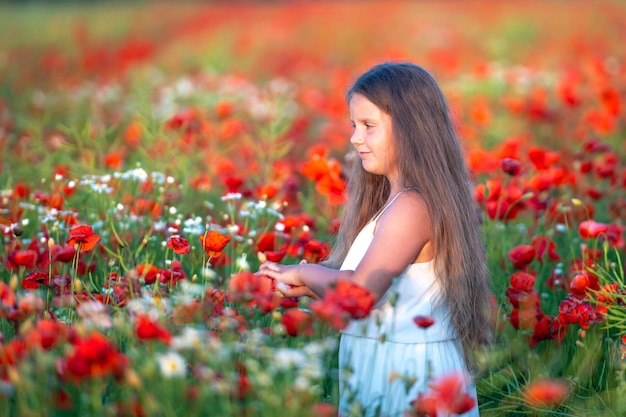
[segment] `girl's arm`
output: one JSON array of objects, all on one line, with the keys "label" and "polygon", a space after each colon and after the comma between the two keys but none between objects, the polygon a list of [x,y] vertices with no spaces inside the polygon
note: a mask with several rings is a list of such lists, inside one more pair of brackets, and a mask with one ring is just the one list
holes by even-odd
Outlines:
[{"label": "girl's arm", "polygon": [[[305,295],[322,297],[326,289],[338,280],[350,280],[353,272],[347,270],[341,271],[325,267],[315,264],[309,264],[303,263],[295,265],[283,265],[272,262],[265,262],[260,267],[258,274],[265,275],[284,284],[283,286],[278,286],[279,291],[286,297]],[[290,289],[288,286],[294,286]]]},{"label": "girl's arm", "polygon": [[[430,229],[427,211],[419,195],[413,192],[405,192],[385,211],[378,221],[373,239],[362,260],[354,271],[345,270],[340,271],[315,264],[300,264],[287,266],[269,262],[262,264],[258,273],[262,274],[281,282],[298,287],[305,286],[318,296],[323,296],[325,290],[339,280],[352,281],[368,289],[376,300],[382,296],[396,278],[412,263],[424,256],[419,256],[430,238]],[[285,296],[290,296],[286,292],[281,290]]]}]

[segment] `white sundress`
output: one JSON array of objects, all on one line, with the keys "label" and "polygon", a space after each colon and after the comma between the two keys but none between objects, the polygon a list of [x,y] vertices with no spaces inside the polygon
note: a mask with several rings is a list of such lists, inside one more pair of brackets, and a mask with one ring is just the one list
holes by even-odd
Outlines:
[{"label": "white sundress", "polygon": [[[367,318],[354,320],[342,331],[339,349],[340,392],[339,415],[345,417],[354,415],[372,417],[402,417],[419,392],[427,393],[429,380],[455,371],[467,374],[460,341],[446,316],[448,311],[441,299],[441,290],[433,268],[433,261],[409,265],[376,304]],[[362,229],[355,239],[340,269],[345,270],[355,270],[373,240],[376,221],[395,199],[397,195],[375,218]],[[433,317],[435,324],[425,329],[417,326],[412,318],[420,315]],[[476,399],[475,386],[468,380],[466,391]],[[477,406],[463,416],[474,417],[479,415]],[[408,388],[406,382],[413,378],[415,382]]]}]

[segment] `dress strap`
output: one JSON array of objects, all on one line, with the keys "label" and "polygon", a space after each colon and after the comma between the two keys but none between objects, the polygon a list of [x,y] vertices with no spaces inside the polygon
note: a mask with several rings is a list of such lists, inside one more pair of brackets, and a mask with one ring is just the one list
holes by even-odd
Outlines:
[{"label": "dress strap", "polygon": [[396,194],[380,211],[371,221],[375,223],[381,215],[385,212],[387,208],[391,206],[391,205],[399,196],[401,194],[406,191],[413,189],[411,188],[405,188]]}]

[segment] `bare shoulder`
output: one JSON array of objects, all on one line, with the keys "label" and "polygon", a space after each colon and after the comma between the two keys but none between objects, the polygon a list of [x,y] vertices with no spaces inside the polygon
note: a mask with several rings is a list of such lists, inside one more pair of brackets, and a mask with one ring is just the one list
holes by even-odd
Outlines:
[{"label": "bare shoulder", "polygon": [[413,233],[418,229],[428,232],[429,214],[425,203],[422,197],[416,191],[410,190],[401,193],[382,215],[378,223],[377,228],[386,228],[398,229],[398,233],[402,231]]}]

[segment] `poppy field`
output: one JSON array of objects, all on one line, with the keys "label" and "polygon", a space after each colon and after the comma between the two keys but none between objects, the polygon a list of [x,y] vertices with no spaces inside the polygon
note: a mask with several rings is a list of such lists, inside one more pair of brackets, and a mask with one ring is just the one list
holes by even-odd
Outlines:
[{"label": "poppy field", "polygon": [[[404,417],[457,415],[478,406],[482,416],[626,416],[626,284],[624,274],[626,200],[626,5],[619,1],[521,2],[390,2],[146,2],[12,6],[0,6],[0,416],[336,416],[340,378],[336,361],[339,332],[351,318],[363,317],[373,305],[365,289],[342,282],[318,300],[278,297],[272,280],[253,274],[263,260],[318,263],[328,256],[344,202],[348,168],[353,161],[348,140],[352,130],[344,94],[355,77],[377,62],[409,59],[433,73],[447,96],[472,171],[491,281],[495,342],[476,354],[475,380],[479,403],[467,402],[456,375],[434,380],[407,408]],[[416,326],[429,327],[429,317],[415,317]],[[411,375],[389,375],[412,385]],[[357,403],[347,417],[364,415]]]}]

